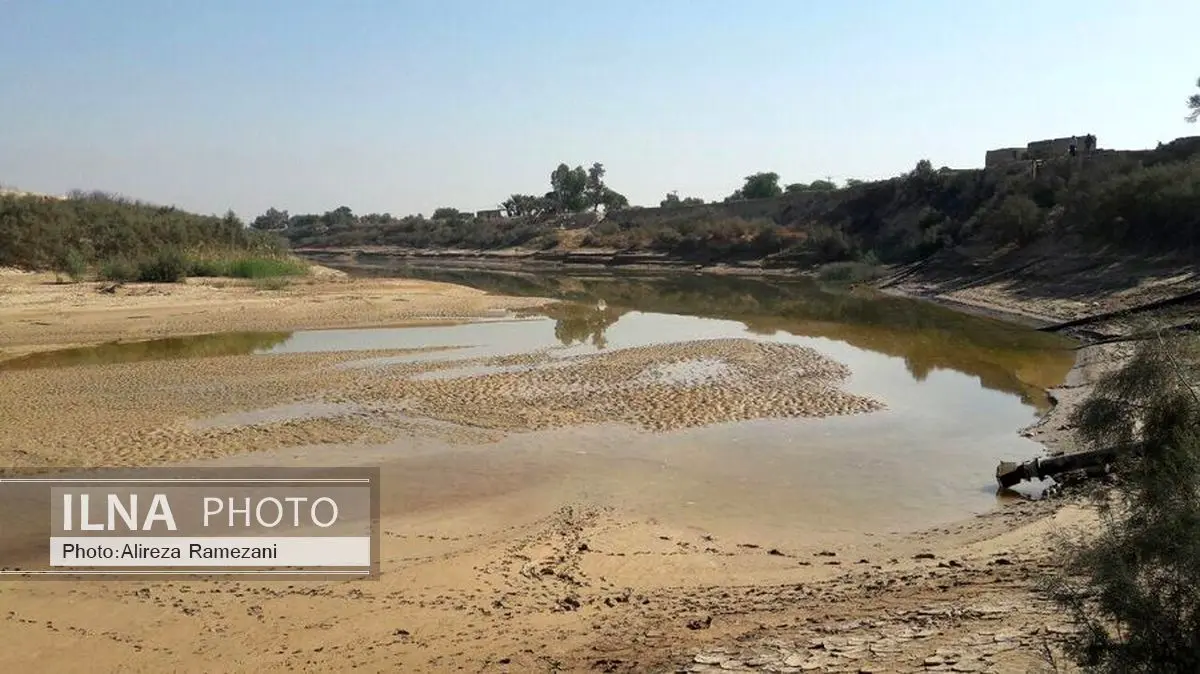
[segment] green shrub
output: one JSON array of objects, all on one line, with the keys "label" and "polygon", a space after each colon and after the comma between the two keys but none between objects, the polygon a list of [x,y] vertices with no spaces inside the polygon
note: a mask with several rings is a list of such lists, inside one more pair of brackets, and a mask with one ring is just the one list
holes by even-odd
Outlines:
[{"label": "green shrub", "polygon": [[855,247],[846,234],[840,229],[825,225],[813,225],[810,230],[808,238],[803,242],[803,246],[814,254],[818,261],[833,262],[846,261],[854,256]]},{"label": "green shrub", "polygon": [[214,258],[202,257],[191,257],[188,261],[187,275],[191,277],[203,278],[220,277],[228,276],[228,265],[225,261]]},{"label": "green shrub", "polygon": [[102,280],[117,282],[131,282],[136,280],[138,276],[138,267],[131,261],[123,257],[118,257],[107,260],[100,265],[99,276]]},{"label": "green shrub", "polygon": [[234,214],[218,217],[192,214],[170,207],[163,207],[99,193],[73,193],[64,199],[27,198],[14,195],[0,195],[0,265],[67,272],[65,269],[53,269],[63,260],[57,259],[64,242],[73,242],[85,264],[102,266],[105,262],[118,258],[137,260],[153,257],[163,248],[189,248],[215,246],[248,255],[279,255],[286,251],[286,242],[276,234],[248,229]]},{"label": "green shrub", "polygon": [[183,254],[176,250],[166,249],[152,257],[142,261],[138,264],[137,281],[142,282],[173,283],[180,282],[186,279],[188,263]]},{"label": "green shrub", "polygon": [[1051,584],[1059,601],[1082,629],[1066,642],[1077,663],[1093,672],[1200,672],[1200,397],[1196,391],[1198,352],[1194,337],[1170,341],[1150,338],[1129,364],[1099,380],[1092,395],[1078,408],[1072,419],[1082,440],[1090,446],[1120,448],[1117,487],[1097,492],[1100,521],[1082,540],[1068,543],[1064,576]]},{"label": "green shrub", "polygon": [[81,252],[77,249],[72,247],[63,252],[60,257],[55,266],[55,271],[61,274],[66,274],[72,281],[77,282],[83,279],[87,272],[87,264]]},{"label": "green shrub", "polygon": [[255,256],[233,253],[223,255],[219,254],[197,255],[189,257],[187,267],[187,276],[208,278],[219,277],[245,278],[250,279],[306,275],[308,271],[306,264],[301,261],[289,258],[270,256]]},{"label": "green shrub", "polygon": [[843,283],[847,284],[865,282],[879,278],[882,274],[882,269],[875,265],[862,262],[843,261],[826,264],[819,268],[817,276],[820,281],[828,283]]},{"label": "green shrub", "polygon": [[302,276],[307,274],[309,268],[302,262],[297,260],[285,258],[243,257],[230,260],[226,269],[226,275],[237,278],[258,279],[277,277]]}]

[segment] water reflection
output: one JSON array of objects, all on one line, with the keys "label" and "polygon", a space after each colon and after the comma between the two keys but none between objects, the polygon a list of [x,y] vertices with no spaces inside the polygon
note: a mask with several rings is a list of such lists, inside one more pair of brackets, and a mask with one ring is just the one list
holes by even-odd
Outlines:
[{"label": "water reflection", "polygon": [[594,304],[567,302],[552,305],[535,312],[555,320],[554,334],[563,346],[589,343],[597,349],[605,349],[608,344],[606,330],[630,310],[610,307],[602,301]]},{"label": "water reflection", "polygon": [[[239,354],[479,345],[454,354],[456,358],[518,353],[558,344],[571,350],[606,350],[613,342],[613,328],[620,323],[621,346],[734,335],[729,326],[677,319],[691,317],[732,321],[751,334],[767,338],[786,336],[819,338],[902,359],[906,370],[918,383],[945,369],[975,377],[984,388],[1019,396],[1023,402],[1043,412],[1051,406],[1045,390],[1061,384],[1074,361],[1073,343],[1066,339],[998,321],[955,312],[929,303],[866,292],[832,291],[809,281],[689,275],[536,275],[407,267],[375,270],[379,273],[454,282],[499,293],[567,299],[528,313],[553,320],[553,336],[543,333],[542,321],[469,324],[455,327],[216,334],[104,345],[39,353],[0,362],[0,371],[23,369]],[[441,359],[452,354],[427,354],[430,359]]]},{"label": "water reflection", "polygon": [[192,336],[166,338],[132,342],[115,342],[92,346],[42,352],[0,361],[0,371],[125,363],[148,361],[250,354],[267,351],[284,343],[292,336],[292,332],[232,332]]},{"label": "water reflection", "polygon": [[830,290],[808,280],[679,274],[528,274],[401,266],[354,271],[457,283],[500,294],[551,297],[572,301],[535,312],[556,319],[555,334],[564,346],[587,341],[599,349],[607,345],[606,331],[629,311],[685,315],[741,321],[752,334],[770,337],[779,333],[828,339],[903,359],[908,372],[920,382],[939,370],[952,370],[977,377],[983,387],[1014,394],[1042,412],[1051,406],[1045,391],[1062,383],[1074,362],[1073,342],[1065,338],[998,321],[951,310],[930,303],[867,291]]}]

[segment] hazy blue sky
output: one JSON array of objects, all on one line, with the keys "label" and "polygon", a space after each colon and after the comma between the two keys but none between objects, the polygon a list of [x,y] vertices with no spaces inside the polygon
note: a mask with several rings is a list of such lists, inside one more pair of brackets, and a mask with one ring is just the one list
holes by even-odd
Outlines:
[{"label": "hazy blue sky", "polygon": [[610,185],[640,204],[657,203],[667,191],[707,198],[725,197],[748,173],[773,169],[788,183],[825,177],[884,177],[908,169],[922,156],[951,167],[979,166],[986,148],[1022,145],[1029,140],[1094,132],[1101,147],[1139,148],[1200,131],[1182,120],[1200,72],[1200,3],[1193,0],[831,0],[556,0],[0,0],[0,183],[53,194],[76,188],[101,189],[206,213],[232,208],[248,218],[273,205],[296,213],[324,211],[345,204],[357,212],[428,213],[441,204],[472,210],[492,207],[512,192],[544,193],[554,165],[605,163]]}]

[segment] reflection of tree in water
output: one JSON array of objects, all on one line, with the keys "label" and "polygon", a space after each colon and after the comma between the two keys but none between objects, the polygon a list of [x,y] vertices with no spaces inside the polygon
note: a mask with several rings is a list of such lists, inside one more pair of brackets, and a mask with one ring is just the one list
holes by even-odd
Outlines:
[{"label": "reflection of tree in water", "polygon": [[628,310],[609,307],[602,302],[596,304],[560,303],[546,308],[541,312],[556,320],[555,329],[555,336],[565,346],[570,346],[576,343],[590,343],[598,349],[604,349],[607,345],[605,334],[606,329],[616,323]]},{"label": "reflection of tree in water", "polygon": [[291,336],[291,332],[233,332],[122,343],[110,343],[89,347],[83,347],[36,353],[0,362],[0,370],[11,370],[136,362],[145,361],[251,354],[268,350],[284,342]]}]

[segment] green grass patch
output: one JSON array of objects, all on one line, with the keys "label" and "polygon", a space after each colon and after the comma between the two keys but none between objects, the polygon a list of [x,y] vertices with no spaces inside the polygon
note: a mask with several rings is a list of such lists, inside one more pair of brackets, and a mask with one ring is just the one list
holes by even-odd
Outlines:
[{"label": "green grass patch", "polygon": [[227,272],[228,266],[227,262],[221,259],[204,257],[205,258],[190,257],[188,261],[188,275],[197,278],[208,278],[228,276]]},{"label": "green grass patch", "polygon": [[307,265],[295,259],[279,258],[240,258],[233,261],[229,269],[229,276],[239,278],[262,279],[280,277],[303,276],[308,273]]},{"label": "green grass patch", "polygon": [[198,256],[190,258],[188,273],[194,277],[222,277],[256,279],[302,276],[307,274],[308,268],[303,262],[290,258],[240,255],[242,256]]},{"label": "green grass patch", "polygon": [[181,282],[188,277],[201,278],[238,278],[255,280],[297,277],[307,275],[309,266],[298,259],[280,256],[266,256],[247,254],[184,254],[174,249],[166,249],[151,256],[135,260],[125,257],[118,257],[103,262],[99,268],[99,277],[104,280],[119,282]]}]

